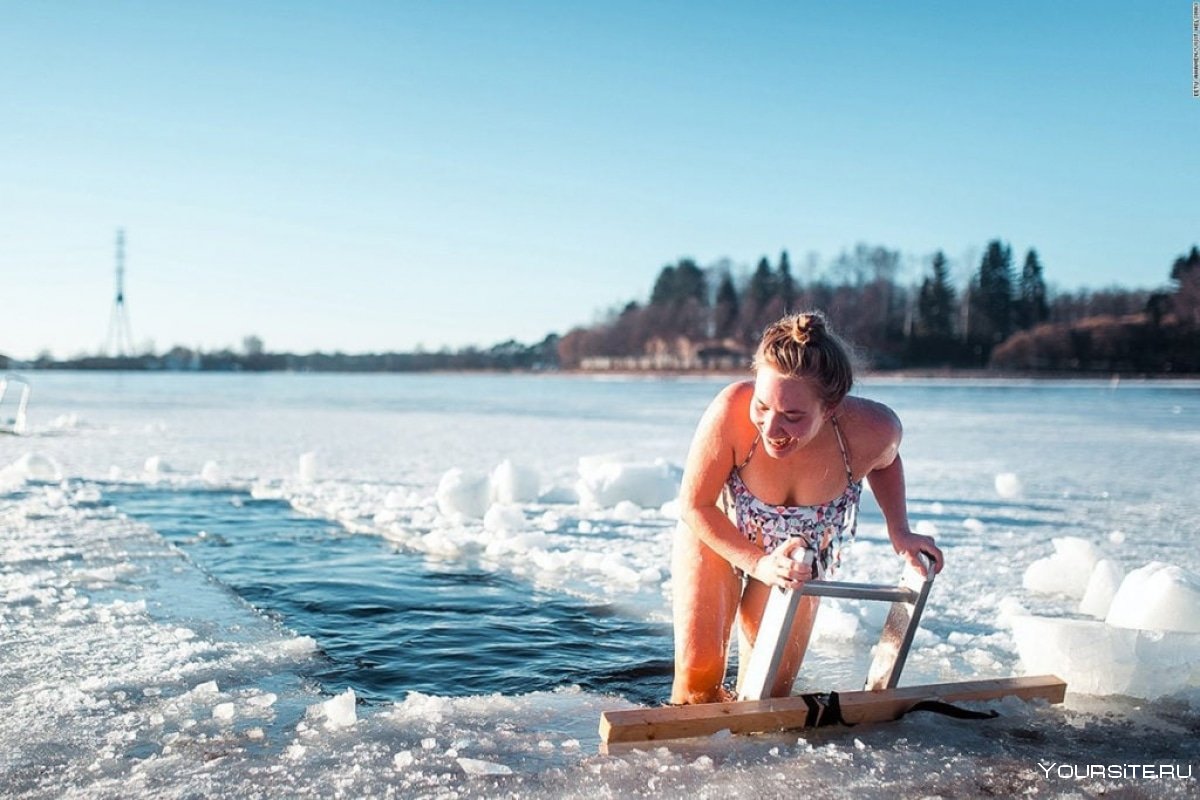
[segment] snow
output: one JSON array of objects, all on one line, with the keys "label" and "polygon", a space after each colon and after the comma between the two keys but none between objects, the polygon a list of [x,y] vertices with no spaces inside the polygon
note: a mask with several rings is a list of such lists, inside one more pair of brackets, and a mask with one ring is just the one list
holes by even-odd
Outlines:
[{"label": "snow", "polygon": [[627,462],[611,456],[580,457],[577,490],[581,504],[609,508],[624,502],[644,508],[658,508],[675,498],[678,494],[682,469],[660,458],[650,463],[638,462]]},{"label": "snow", "polygon": [[995,490],[1000,497],[1006,499],[1012,499],[1018,497],[1022,492],[1023,487],[1019,477],[1014,473],[1006,472],[997,474],[994,479]]}]

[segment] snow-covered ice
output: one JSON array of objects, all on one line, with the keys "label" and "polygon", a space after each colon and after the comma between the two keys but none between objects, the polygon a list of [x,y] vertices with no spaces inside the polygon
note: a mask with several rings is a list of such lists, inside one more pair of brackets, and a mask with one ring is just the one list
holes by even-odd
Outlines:
[{"label": "snow-covered ice", "polygon": [[[250,607],[191,563],[178,547],[105,503],[111,481],[172,491],[229,489],[284,501],[300,512],[438,563],[480,565],[545,590],[607,603],[619,613],[661,624],[669,619],[669,538],[679,512],[675,498],[692,428],[720,382],[592,382],[566,378],[429,376],[130,376],[38,374],[29,437],[0,437],[0,690],[9,704],[0,719],[0,776],[7,791],[29,797],[196,796],[521,796],[536,797],[789,795],[800,786],[814,794],[900,795],[1063,794],[1081,789],[1072,783],[1047,783],[1035,766],[1053,741],[1055,758],[1199,762],[1195,740],[1198,645],[1194,535],[1200,509],[1186,477],[1195,473],[1200,400],[1186,388],[1104,390],[1093,397],[1086,385],[994,389],[867,381],[861,392],[892,404],[906,424],[905,464],[917,532],[936,536],[947,554],[905,673],[905,683],[1058,671],[1071,685],[1065,708],[999,702],[1001,719],[973,724],[914,714],[892,725],[759,737],[725,737],[597,756],[597,715],[629,701],[571,686],[519,695],[451,696],[410,692],[394,703],[361,702],[352,691],[324,692],[306,677],[322,647]],[[798,685],[808,688],[859,687],[887,609],[881,604],[826,601]],[[901,572],[869,495],[839,578],[891,583]],[[1190,786],[1154,785],[1161,796],[1188,796]],[[142,386],[157,387],[154,402],[139,400]]]}]

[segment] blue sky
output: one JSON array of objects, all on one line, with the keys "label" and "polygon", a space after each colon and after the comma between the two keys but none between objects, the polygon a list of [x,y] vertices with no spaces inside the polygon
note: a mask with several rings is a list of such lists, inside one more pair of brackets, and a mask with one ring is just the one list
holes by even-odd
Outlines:
[{"label": "blue sky", "polygon": [[0,314],[0,353],[30,358],[46,347],[60,357],[95,351],[103,342],[111,308],[115,230],[126,229],[127,297],[135,338],[157,346],[234,346],[255,333],[273,350],[398,350],[539,339],[630,299],[644,299],[660,267],[682,256],[749,266],[786,248],[801,271],[810,251],[826,262],[862,241],[911,254],[907,279],[919,280],[926,256],[941,247],[963,281],[989,239],[1001,237],[1019,254],[1036,246],[1050,282],[1062,288],[1164,285],[1172,259],[1200,240],[1200,100],[1191,97],[1191,3],[1183,2],[710,3],[706,2],[330,2],[0,2],[0,272],[6,301]]}]

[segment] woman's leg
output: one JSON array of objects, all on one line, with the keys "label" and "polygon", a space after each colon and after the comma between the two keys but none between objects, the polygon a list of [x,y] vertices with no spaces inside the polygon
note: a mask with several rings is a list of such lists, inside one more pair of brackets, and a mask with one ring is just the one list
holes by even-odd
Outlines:
[{"label": "woman's leg", "polygon": [[[798,606],[790,630],[787,634],[787,645],[773,686],[769,688],[768,696],[777,697],[789,695],[807,649],[819,603],[820,597],[803,597]],[[758,581],[751,579],[744,590],[739,610],[739,663],[737,684],[740,688],[749,664],[752,650],[769,595],[769,587]]]},{"label": "woman's leg", "polygon": [[679,522],[673,537],[672,573],[675,656],[675,671],[671,703],[703,703],[732,699],[723,688],[729,643],[741,589],[741,579],[731,565],[695,536],[685,523]]}]

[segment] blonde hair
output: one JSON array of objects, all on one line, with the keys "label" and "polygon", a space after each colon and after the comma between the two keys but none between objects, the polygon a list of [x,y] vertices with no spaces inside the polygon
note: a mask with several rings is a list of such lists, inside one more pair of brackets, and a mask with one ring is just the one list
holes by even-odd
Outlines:
[{"label": "blonde hair", "polygon": [[809,378],[815,382],[822,400],[827,408],[835,407],[849,392],[853,383],[853,369],[847,346],[828,328],[824,315],[817,310],[785,316],[767,327],[762,336],[754,357],[753,365],[755,370],[767,365],[784,376]]}]

